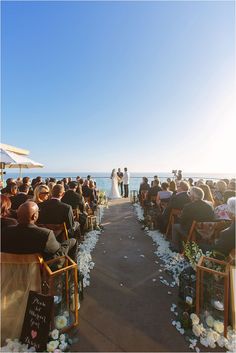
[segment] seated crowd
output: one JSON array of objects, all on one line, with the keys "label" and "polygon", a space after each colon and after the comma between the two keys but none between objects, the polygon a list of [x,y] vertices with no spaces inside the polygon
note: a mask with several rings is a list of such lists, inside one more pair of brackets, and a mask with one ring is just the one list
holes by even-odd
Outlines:
[{"label": "seated crowd", "polygon": [[[78,176],[74,182],[69,178],[64,178],[58,181],[54,178],[50,178],[44,181],[40,176],[31,181],[29,177],[19,178],[16,181],[11,178],[7,179],[6,183],[6,187],[1,190],[0,198],[1,202],[1,251],[11,253],[22,254],[41,253],[46,260],[52,257],[68,254],[76,261],[77,255],[78,242],[83,240],[83,236],[88,227],[87,219],[93,214],[97,207],[99,191],[96,188],[96,184],[89,175],[85,181]],[[56,232],[53,226],[66,224],[65,235],[61,227],[59,232]]]},{"label": "seated crowd", "polygon": [[[208,180],[205,183],[203,179],[194,182],[192,178],[183,181],[182,176],[173,180],[169,179],[161,184],[156,175],[150,186],[146,177],[144,177],[139,189],[139,197],[140,203],[144,210],[145,223],[152,228],[158,229],[161,233],[165,234],[170,242],[170,249],[176,252],[183,253],[183,244],[188,240],[194,222],[199,222],[212,223],[219,222],[223,223],[225,228],[217,234],[217,239],[212,239],[211,244],[199,241],[199,245],[203,250],[211,249],[228,256],[231,250],[235,248],[235,224],[236,182],[234,178],[230,180],[226,179],[215,182]],[[171,225],[171,234],[169,234],[169,229]]]}]

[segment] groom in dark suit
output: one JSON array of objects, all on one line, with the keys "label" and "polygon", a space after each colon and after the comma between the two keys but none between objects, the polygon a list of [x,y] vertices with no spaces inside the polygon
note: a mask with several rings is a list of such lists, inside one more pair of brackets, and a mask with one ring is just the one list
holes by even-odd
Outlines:
[{"label": "groom in dark suit", "polygon": [[117,175],[119,179],[118,184],[119,187],[120,185],[120,193],[122,197],[123,195],[123,182],[122,177],[123,179],[123,173],[122,173],[120,168],[118,168],[118,170]]}]

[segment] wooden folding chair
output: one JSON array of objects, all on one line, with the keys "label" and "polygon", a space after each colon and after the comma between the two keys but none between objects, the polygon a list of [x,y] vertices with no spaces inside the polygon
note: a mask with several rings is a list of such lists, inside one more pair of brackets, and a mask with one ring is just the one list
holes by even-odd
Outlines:
[{"label": "wooden folding chair", "polygon": [[64,242],[62,241],[67,240],[69,239],[67,227],[65,222],[61,224],[38,224],[38,226],[50,229],[51,231],[52,229],[56,237],[59,242]]},{"label": "wooden folding chair", "polygon": [[71,210],[73,211],[74,220],[77,221],[79,221],[80,210],[78,208],[76,209]]},{"label": "wooden folding chair", "polygon": [[230,221],[222,220],[223,221],[207,222],[199,222],[193,221],[189,232],[187,237],[187,241],[199,243],[211,244],[215,241],[214,240],[218,238],[220,231],[221,231],[226,228],[230,225]]},{"label": "wooden folding chair", "polygon": [[30,290],[35,291],[40,293],[42,288],[41,267],[43,260],[40,254],[21,254],[1,253],[1,320],[1,344],[5,343],[5,338],[10,338],[15,339],[20,337],[22,326],[24,319],[28,296]]},{"label": "wooden folding chair", "polygon": [[171,209],[171,210],[168,223],[166,233],[167,239],[171,233],[172,227],[172,226],[176,221],[177,217],[179,217],[181,213],[182,210],[180,209],[175,208]]}]

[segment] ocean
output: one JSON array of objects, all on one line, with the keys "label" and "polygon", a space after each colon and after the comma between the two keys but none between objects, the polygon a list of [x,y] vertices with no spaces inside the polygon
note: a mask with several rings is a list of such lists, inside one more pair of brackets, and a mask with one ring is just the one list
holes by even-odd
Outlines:
[{"label": "ocean", "polygon": [[[51,177],[55,177],[58,181],[64,177],[70,177],[74,180],[78,176],[85,178],[89,175],[91,175],[92,179],[96,181],[98,189],[104,191],[109,192],[111,186],[110,173],[106,172],[84,172],[80,173],[72,172],[64,173],[66,172],[53,172],[47,173],[39,171],[37,172],[31,172],[27,169],[22,169],[22,176],[29,176],[30,178],[34,178],[39,175],[43,177],[43,179]],[[138,190],[143,176],[145,176],[151,181],[154,175],[158,175],[161,182],[166,180],[168,177],[173,179],[173,174],[165,172],[130,172],[130,190]],[[221,173],[183,173],[183,178],[189,179],[187,178],[191,177],[195,181],[201,178],[205,180],[212,179],[216,181],[220,179],[225,178],[231,179],[236,177],[236,175],[232,173],[231,174]],[[8,178],[15,178],[19,177],[19,171],[11,172],[13,171],[7,171],[10,169],[5,169],[6,173],[4,176],[4,181]]]}]

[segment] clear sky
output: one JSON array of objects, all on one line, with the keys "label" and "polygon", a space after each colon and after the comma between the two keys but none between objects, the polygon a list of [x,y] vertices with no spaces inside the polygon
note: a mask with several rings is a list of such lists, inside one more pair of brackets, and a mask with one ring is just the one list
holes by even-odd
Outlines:
[{"label": "clear sky", "polygon": [[40,1],[24,2],[2,1],[2,142],[30,150],[32,159],[45,164],[45,171],[71,172],[76,171],[109,171],[114,168],[127,166],[131,171],[168,171],[180,169],[190,172],[235,172],[235,119],[233,102],[235,98],[235,16],[234,1],[160,1],[118,2]]}]

